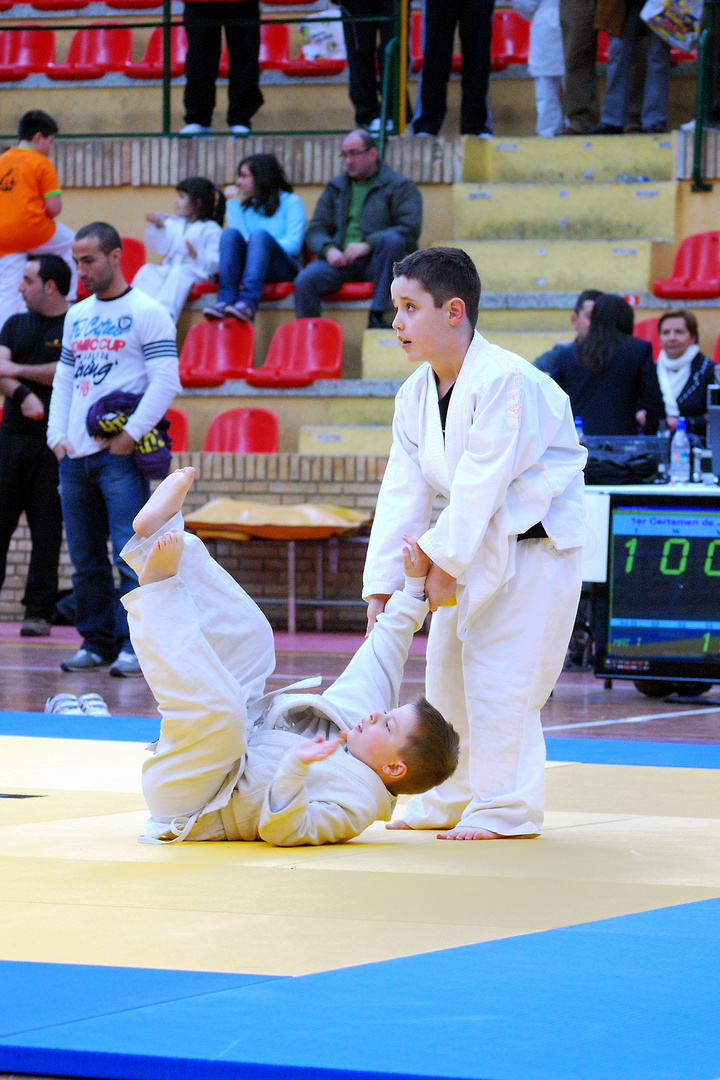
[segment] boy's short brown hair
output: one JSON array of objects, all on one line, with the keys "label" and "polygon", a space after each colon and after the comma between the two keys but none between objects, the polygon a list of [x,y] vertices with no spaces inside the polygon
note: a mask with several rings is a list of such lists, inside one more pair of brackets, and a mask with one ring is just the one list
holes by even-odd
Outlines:
[{"label": "boy's short brown hair", "polygon": [[402,759],[407,767],[407,774],[395,783],[386,785],[393,794],[416,794],[426,791],[448,779],[458,766],[459,736],[438,710],[433,707],[423,695],[418,695],[412,703],[416,714],[416,723],[402,750]]},{"label": "boy's short brown hair", "polygon": [[481,281],[475,265],[469,255],[460,248],[439,246],[415,251],[393,265],[394,277],[402,276],[416,281],[432,296],[435,307],[440,308],[447,300],[458,297],[464,301],[467,315],[473,331],[476,327],[481,290]]}]

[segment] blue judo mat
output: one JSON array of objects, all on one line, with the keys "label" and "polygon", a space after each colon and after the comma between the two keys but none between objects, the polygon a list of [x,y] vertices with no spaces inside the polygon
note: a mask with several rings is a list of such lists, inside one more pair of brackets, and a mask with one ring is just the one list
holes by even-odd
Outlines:
[{"label": "blue judo mat", "polygon": [[0,1070],[136,1080],[227,1080],[367,1080],[380,1078],[473,1080],[715,1080],[720,1074],[720,900],[710,900],[561,929],[309,976],[276,978],[16,963],[0,963],[4,1005],[0,1022]]}]

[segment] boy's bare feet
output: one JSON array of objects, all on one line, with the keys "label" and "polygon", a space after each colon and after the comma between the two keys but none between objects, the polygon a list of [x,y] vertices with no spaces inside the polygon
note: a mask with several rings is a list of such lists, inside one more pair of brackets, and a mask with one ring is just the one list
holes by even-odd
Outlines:
[{"label": "boy's bare feet", "polygon": [[134,532],[139,536],[150,537],[181,509],[186,495],[194,479],[195,471],[193,467],[190,466],[176,470],[167,476],[155,490],[133,521]]},{"label": "boy's bare feet", "polygon": [[183,550],[183,535],[176,530],[170,530],[154,542],[143,569],[138,579],[141,586],[165,580],[177,574],[178,568]]},{"label": "boy's bare feet", "polygon": [[492,831],[474,827],[458,825],[453,829],[437,834],[437,838],[447,840],[476,840],[509,839],[509,840],[534,838],[540,834],[527,834],[506,836]]},{"label": "boy's bare feet", "polygon": [[386,824],[385,828],[389,830],[410,830],[413,828],[405,822],[401,820],[397,820]]}]

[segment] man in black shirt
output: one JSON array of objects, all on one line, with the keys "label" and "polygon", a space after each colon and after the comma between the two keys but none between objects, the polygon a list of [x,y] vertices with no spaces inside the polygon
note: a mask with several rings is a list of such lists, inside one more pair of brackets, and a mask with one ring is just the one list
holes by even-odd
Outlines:
[{"label": "man in black shirt", "polygon": [[71,272],[64,260],[55,254],[31,255],[27,258],[20,290],[29,311],[8,318],[0,331],[0,391],[5,397],[0,433],[0,589],[4,581],[8,548],[21,514],[25,510],[31,537],[32,550],[23,602],[27,613],[20,632],[24,636],[44,636],[50,633],[52,615],[57,597],[59,556],[62,537],[62,516],[58,488],[58,466],[56,457],[45,443],[52,381],[60,352]]}]

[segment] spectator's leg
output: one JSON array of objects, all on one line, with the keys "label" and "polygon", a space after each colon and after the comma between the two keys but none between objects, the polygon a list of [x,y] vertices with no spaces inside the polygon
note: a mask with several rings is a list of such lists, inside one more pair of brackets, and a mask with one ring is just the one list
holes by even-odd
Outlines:
[{"label": "spectator's leg", "polygon": [[22,462],[21,444],[19,439],[8,434],[0,427],[0,590],[5,580],[7,554],[11,540],[19,521],[20,516],[24,509],[25,495]]},{"label": "spectator's leg", "polygon": [[334,269],[323,258],[317,258],[300,271],[294,281],[294,300],[296,317],[321,317],[321,298],[325,295],[339,289],[342,284],[351,279],[352,275],[347,268]]},{"label": "spectator's leg", "polygon": [[562,33],[565,68],[565,109],[568,133],[585,134],[598,122],[599,112],[597,104],[595,67],[597,47],[597,33],[594,28],[596,0],[560,0],[560,21]]},{"label": "spectator's leg", "polygon": [[[253,116],[263,104],[263,96],[259,88],[260,71],[259,64],[260,34],[259,13],[259,0],[242,0],[236,3],[220,0],[219,6],[224,9],[225,35],[228,47],[229,69],[227,126],[241,125],[249,128]],[[227,21],[230,17],[253,21],[251,25],[231,26]]]},{"label": "spectator's leg", "polygon": [[269,233],[261,229],[252,234],[248,240],[245,267],[242,277],[242,300],[256,309],[260,302],[263,286],[266,281],[284,281],[293,280],[299,271],[296,261],[292,259]]},{"label": "spectator's leg", "polygon": [[247,251],[247,243],[238,229],[228,228],[222,232],[220,243],[218,304],[230,305],[235,303],[239,296],[240,284],[244,270]]},{"label": "spectator's leg", "polygon": [[[360,127],[366,127],[379,116],[379,108],[376,63],[377,36],[379,25],[373,22],[343,23],[348,70],[348,92],[355,111],[355,124]],[[378,5],[370,0],[344,0],[342,11],[349,16],[366,16],[374,13]]]},{"label": "spectator's leg", "polygon": [[0,327],[12,315],[27,310],[19,289],[26,260],[26,253],[14,253],[0,257]]},{"label": "spectator's leg", "polygon": [[649,133],[666,131],[670,82],[670,46],[656,34],[649,30],[647,35],[646,74],[642,113],[642,130]]},{"label": "spectator's leg", "polygon": [[372,312],[380,315],[390,307],[392,303],[390,289],[393,278],[393,263],[403,258],[407,251],[405,241],[395,230],[389,229],[377,235],[374,241],[373,250],[367,261],[367,268],[368,280],[372,280],[375,286],[372,301]]},{"label": "spectator's leg", "polygon": [[211,125],[216,96],[216,82],[220,60],[222,35],[221,26],[202,26],[198,24],[211,19],[219,20],[225,17],[226,3],[221,0],[187,0],[184,6],[183,20],[188,41],[188,49],[185,65],[185,85],[183,98],[186,123],[195,123],[207,128]]},{"label": "spectator's leg", "polygon": [[535,91],[537,114],[536,133],[542,137],[553,137],[563,130],[563,117],[561,104],[562,76],[540,76],[535,78]]},{"label": "spectator's leg", "polygon": [[630,9],[622,37],[611,37],[607,70],[607,81],[606,92],[602,103],[601,122],[623,129],[626,122],[632,65],[638,34],[637,20],[632,17],[634,9]]},{"label": "spectator's leg", "polygon": [[461,0],[460,9],[459,31],[463,61],[462,68],[461,134],[477,135],[488,131],[487,100],[490,71],[490,54],[494,0]]},{"label": "spectator's leg", "polygon": [[[98,482],[106,508],[109,534],[112,542],[113,559],[120,576],[119,597],[137,587],[137,576],[121,556],[122,549],[134,534],[132,523],[136,515],[148,500],[150,494],[148,481],[143,477],[135,463],[133,455],[112,455],[108,452],[96,456],[102,459],[97,468]],[[122,651],[130,651],[126,612],[115,595],[114,609],[116,638]]]},{"label": "spectator's leg", "polygon": [[57,599],[58,585],[58,567],[62,538],[62,513],[58,491],[58,464],[54,452],[30,435],[24,439],[25,475],[25,507],[31,538],[31,555],[23,600],[27,618],[39,618],[51,621]]},{"label": "spectator's leg", "polygon": [[438,134],[445,116],[447,101],[447,83],[450,77],[454,32],[459,16],[459,0],[423,0],[423,19],[422,46],[424,61],[419,77],[415,108],[412,125],[414,133]]},{"label": "spectator's leg", "polygon": [[115,612],[118,602],[107,547],[109,532],[106,508],[96,477],[96,458],[110,454],[107,450],[99,454],[75,459],[65,456],[60,463],[60,493],[69,553],[74,568],[73,583],[76,606],[76,626],[83,638],[83,647],[109,661],[115,660],[121,644],[117,637]]}]

